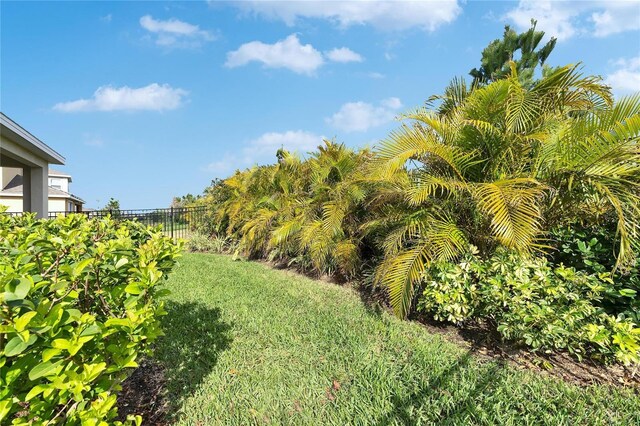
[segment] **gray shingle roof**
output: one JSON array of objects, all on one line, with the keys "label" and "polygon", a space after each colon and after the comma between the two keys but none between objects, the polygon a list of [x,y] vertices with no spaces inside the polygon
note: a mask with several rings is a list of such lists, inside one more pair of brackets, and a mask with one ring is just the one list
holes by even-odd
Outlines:
[{"label": "gray shingle roof", "polygon": [[50,176],[54,176],[67,177],[72,178],[70,177],[72,176],[67,173],[51,168],[49,168],[48,171],[48,175]]}]

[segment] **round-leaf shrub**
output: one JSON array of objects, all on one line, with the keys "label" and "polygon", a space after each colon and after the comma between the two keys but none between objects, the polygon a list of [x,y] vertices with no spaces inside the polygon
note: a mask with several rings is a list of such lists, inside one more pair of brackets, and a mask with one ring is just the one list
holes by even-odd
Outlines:
[{"label": "round-leaf shrub", "polygon": [[[50,220],[36,220],[31,214],[13,218],[0,214],[0,423],[25,424],[105,425],[117,424],[115,403],[120,384],[142,354],[148,353],[150,343],[162,334],[158,317],[165,314],[160,297],[167,291],[159,288],[179,256],[180,248],[158,230],[133,222],[116,222],[109,218],[90,220],[80,214]],[[128,419],[127,423],[141,423],[140,416]]]},{"label": "round-leaf shrub", "polygon": [[627,364],[640,363],[640,327],[624,312],[611,312],[604,307],[610,293],[618,290],[609,272],[590,273],[561,265],[554,265],[542,257],[529,257],[506,251],[499,251],[493,256],[485,260],[472,253],[467,254],[457,263],[446,262],[434,263],[424,273],[422,284],[422,293],[418,301],[418,309],[431,315],[437,320],[461,323],[468,320],[481,319],[489,320],[506,340],[518,342],[538,351],[549,352],[556,350],[566,350],[578,357],[588,356],[605,362],[616,361]]}]

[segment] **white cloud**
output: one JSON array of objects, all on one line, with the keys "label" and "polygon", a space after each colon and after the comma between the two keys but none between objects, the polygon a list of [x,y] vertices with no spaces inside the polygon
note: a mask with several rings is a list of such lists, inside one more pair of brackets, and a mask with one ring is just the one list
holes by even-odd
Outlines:
[{"label": "white cloud", "polygon": [[236,50],[227,53],[227,59],[224,65],[230,68],[242,66],[254,61],[263,63],[265,67],[272,68],[287,68],[297,73],[311,75],[325,62],[321,53],[310,44],[302,45],[296,35],[292,34],[285,39],[272,44],[268,44],[258,41],[253,41],[242,45]]},{"label": "white cloud", "polygon": [[530,22],[532,18],[537,20],[537,28],[545,31],[547,35],[561,39],[566,39],[575,35],[577,31],[573,23],[574,19],[579,13],[579,8],[557,2],[553,2],[549,0],[533,1],[535,0],[522,0],[516,8],[511,10],[506,14],[506,18],[513,22],[519,29],[524,30],[530,28]]},{"label": "white cloud", "polygon": [[381,101],[380,104],[385,107],[395,110],[400,108],[403,106],[399,98],[396,97],[392,97]]},{"label": "white cloud", "polygon": [[215,39],[214,35],[205,30],[201,30],[198,26],[173,18],[166,20],[157,20],[148,14],[140,18],[139,22],[142,28],[155,35],[155,44],[165,47],[178,47],[187,48],[200,46],[203,41],[211,41]]},{"label": "white cloud", "polygon": [[532,18],[538,21],[537,28],[545,31],[548,36],[554,36],[561,40],[566,39],[579,35],[593,35],[597,37],[602,37],[621,32],[640,29],[640,0],[614,1],[603,0],[579,2],[540,0],[521,0],[517,7],[508,11],[504,17],[515,24],[518,29],[523,30],[528,29]]},{"label": "white cloud", "polygon": [[288,25],[292,26],[301,18],[327,19],[344,28],[354,25],[360,25],[369,24],[377,28],[385,30],[405,30],[411,28],[418,28],[428,31],[433,31],[442,25],[452,22],[463,11],[456,0],[422,1],[405,1],[401,2],[393,1],[363,0],[357,1],[312,1],[247,1],[234,3],[234,6],[247,13],[284,21]]},{"label": "white cloud", "polygon": [[616,94],[626,94],[640,92],[640,56],[629,59],[621,59],[615,62],[617,69],[606,77],[605,82],[607,85],[611,86]]},{"label": "white cloud", "polygon": [[167,84],[161,85],[154,83],[147,86],[139,88],[104,86],[99,87],[90,99],[79,99],[74,101],[62,102],[55,105],[53,109],[58,111],[65,112],[92,111],[143,110],[161,111],[177,109],[183,104],[188,92],[182,89],[174,88]]},{"label": "white cloud", "polygon": [[594,23],[595,29],[594,35],[602,37],[621,32],[640,29],[640,1],[611,1],[607,2],[603,10],[592,13],[591,20]]},{"label": "white cloud", "polygon": [[359,54],[346,47],[340,48],[335,48],[325,53],[325,56],[331,61],[344,63],[349,62],[363,62],[363,57]]},{"label": "white cloud", "polygon": [[100,17],[100,19],[102,22],[109,23],[112,21],[112,14],[107,14],[107,15]]},{"label": "white cloud", "polygon": [[225,154],[221,160],[214,161],[210,163],[203,168],[203,171],[210,172],[217,176],[225,176],[229,174],[234,170],[235,164],[237,164],[237,156],[229,154]]},{"label": "white cloud", "polygon": [[371,72],[367,74],[367,76],[373,79],[384,79],[386,76],[384,74],[377,72]]},{"label": "white cloud", "polygon": [[328,124],[336,128],[345,132],[363,132],[375,127],[385,124],[393,120],[397,112],[402,106],[400,99],[393,97],[379,102],[379,106],[363,102],[351,102],[343,104],[338,112],[325,119]]},{"label": "white cloud", "polygon": [[246,65],[251,62],[259,62],[268,68],[286,68],[299,74],[314,75],[317,70],[325,64],[325,58],[331,61],[340,63],[355,62],[360,62],[365,59],[359,54],[346,47],[335,48],[323,54],[310,44],[301,44],[297,34],[292,34],[287,37],[272,44],[268,44],[260,41],[254,41],[243,44],[236,50],[227,53],[226,67],[233,68]]},{"label": "white cloud", "polygon": [[324,137],[307,131],[299,130],[290,130],[283,132],[268,132],[263,134],[257,138],[250,141],[244,148],[238,151],[243,155],[231,154],[225,154],[222,159],[213,162],[204,167],[204,171],[213,173],[219,176],[229,175],[233,170],[249,167],[257,163],[261,164],[266,163],[273,163],[278,149],[283,148],[291,152],[296,152],[303,154],[316,149],[322,142]]}]

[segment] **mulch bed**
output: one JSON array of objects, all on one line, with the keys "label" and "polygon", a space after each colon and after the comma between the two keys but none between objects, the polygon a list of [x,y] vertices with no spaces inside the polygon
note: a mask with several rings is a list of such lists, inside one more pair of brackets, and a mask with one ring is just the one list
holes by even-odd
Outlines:
[{"label": "mulch bed", "polygon": [[170,419],[171,410],[165,386],[166,386],[165,369],[158,361],[147,359],[140,363],[139,367],[122,383],[122,390],[119,394],[117,400],[118,416],[119,421],[124,421],[128,415],[142,415],[144,425],[151,425],[164,426],[170,424],[169,417]]},{"label": "mulch bed", "polygon": [[502,341],[499,334],[492,328],[481,323],[467,324],[462,327],[458,327],[441,323],[422,317],[414,318],[432,333],[441,335],[447,339],[469,349],[480,358],[504,362],[518,369],[531,371],[559,378],[565,381],[581,386],[586,386],[596,384],[604,384],[634,388],[635,392],[640,394],[640,367],[627,367],[617,364],[607,366],[587,358],[580,361],[566,352],[557,352],[549,354],[531,352],[528,348]]}]

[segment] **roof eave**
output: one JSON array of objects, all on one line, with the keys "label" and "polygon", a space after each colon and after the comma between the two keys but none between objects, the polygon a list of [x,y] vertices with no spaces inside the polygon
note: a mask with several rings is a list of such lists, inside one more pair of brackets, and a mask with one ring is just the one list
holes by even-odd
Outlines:
[{"label": "roof eave", "polygon": [[9,138],[21,145],[27,145],[27,148],[34,150],[43,158],[47,160],[48,163],[53,164],[64,165],[66,160],[64,157],[46,144],[30,133],[3,113],[0,111],[0,132],[4,134],[8,133],[14,138]]}]

